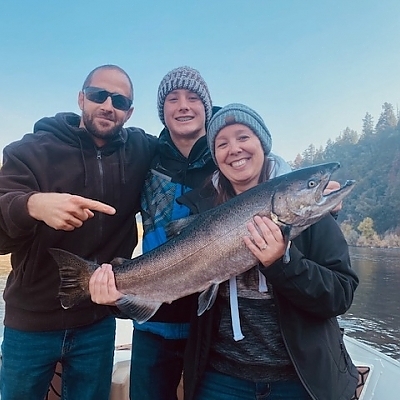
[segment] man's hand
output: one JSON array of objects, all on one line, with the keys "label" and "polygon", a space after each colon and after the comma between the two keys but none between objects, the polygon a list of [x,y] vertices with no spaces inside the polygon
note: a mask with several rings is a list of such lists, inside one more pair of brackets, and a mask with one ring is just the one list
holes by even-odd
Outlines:
[{"label": "man's hand", "polygon": [[[336,181],[329,181],[324,191],[324,194],[328,194],[333,191],[340,189],[340,183]],[[341,202],[330,212],[335,213],[341,210],[342,208],[342,202]]]},{"label": "man's hand", "polygon": [[29,215],[35,219],[44,222],[49,226],[57,230],[71,231],[82,226],[85,221],[94,216],[94,211],[102,212],[109,215],[113,215],[117,212],[114,208],[106,204],[79,196],[65,193],[34,193],[29,199],[27,204]]},{"label": "man's hand", "polygon": [[115,302],[123,296],[123,293],[119,292],[116,287],[114,274],[112,270],[112,266],[109,264],[102,264],[102,266],[96,269],[90,279],[89,284],[89,289],[91,296],[92,301],[98,304],[109,305],[115,305]]}]

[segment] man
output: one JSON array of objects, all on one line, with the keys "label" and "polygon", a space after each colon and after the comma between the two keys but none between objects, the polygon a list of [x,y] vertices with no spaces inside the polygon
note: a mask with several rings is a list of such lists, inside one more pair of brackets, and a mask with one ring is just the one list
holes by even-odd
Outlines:
[{"label": "man", "polygon": [[60,113],[51,118],[43,118],[35,124],[34,132],[4,148],[4,164],[0,171],[0,253],[11,253],[12,269],[4,292],[5,306],[4,335],[2,347],[1,400],[19,399],[44,400],[57,362],[61,362],[63,369],[62,396],[74,400],[108,400],[112,375],[115,329],[115,320],[108,307],[93,304],[90,300],[70,309],[62,309],[58,296],[59,278],[58,267],[48,252],[48,248],[61,248],[102,264],[117,256],[130,257],[138,239],[135,215],[140,210],[140,192],[157,144],[157,138],[146,134],[141,129],[130,128],[129,132],[122,127],[132,114],[133,85],[125,71],[114,65],[104,65],[95,69],[88,75],[78,96],[78,103],[82,113],[81,117],[72,113]]},{"label": "man", "polygon": [[[211,99],[207,85],[198,71],[189,67],[179,67],[166,74],[159,85],[158,92],[158,115],[165,127],[159,137],[159,151],[153,160],[142,194],[142,216],[144,232],[143,241],[143,252],[150,251],[166,241],[165,227],[169,222],[189,215],[189,209],[185,206],[180,205],[174,200],[186,192],[203,184],[205,179],[216,169],[208,148],[205,135],[207,126],[213,111]],[[182,374],[184,349],[188,335],[191,306],[194,297],[187,297],[176,301],[169,305],[163,305],[150,321],[140,325],[135,323],[133,339],[131,366],[130,399],[163,400],[177,399],[177,388]],[[93,301],[101,303],[112,303],[116,300],[116,304],[121,306],[120,301],[121,294],[115,290],[114,278],[111,269],[102,268],[96,271],[91,280],[91,292]],[[109,279],[107,286],[107,275]]]}]

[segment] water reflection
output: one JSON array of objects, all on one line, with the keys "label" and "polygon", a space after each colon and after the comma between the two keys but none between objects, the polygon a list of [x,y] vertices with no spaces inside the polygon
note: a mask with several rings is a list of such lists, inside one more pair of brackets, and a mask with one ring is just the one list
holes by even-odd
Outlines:
[{"label": "water reflection", "polygon": [[[376,249],[351,247],[350,251],[353,267],[360,277],[360,284],[356,292],[352,307],[345,315],[340,318],[340,325],[345,328],[346,334],[367,343],[388,355],[400,361],[400,253],[400,249]],[[9,269],[9,256],[0,256],[0,291],[4,288]],[[3,319],[4,311],[4,302],[1,296],[0,303],[0,318]],[[3,328],[0,324],[0,336]],[[135,256],[141,252],[136,251]]]},{"label": "water reflection", "polygon": [[399,305],[400,271],[400,249],[376,249],[351,247],[350,251],[353,267],[360,277],[360,284],[356,292],[352,308],[340,320],[340,324],[344,327],[347,334],[372,346],[392,357],[400,360],[400,309]]}]

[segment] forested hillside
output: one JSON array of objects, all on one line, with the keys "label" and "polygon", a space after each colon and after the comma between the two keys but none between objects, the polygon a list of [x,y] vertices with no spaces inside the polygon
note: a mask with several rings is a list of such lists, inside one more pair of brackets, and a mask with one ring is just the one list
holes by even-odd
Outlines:
[{"label": "forested hillside", "polygon": [[333,178],[342,183],[347,179],[353,179],[357,181],[355,188],[345,200],[339,216],[339,221],[351,245],[359,243],[360,236],[364,236],[362,240],[363,244],[372,244],[378,240],[387,240],[383,245],[396,245],[394,236],[400,236],[400,124],[399,111],[395,111],[393,105],[385,102],[382,107],[382,111],[376,125],[370,113],[366,113],[363,123],[362,133],[359,133],[347,127],[336,140],[329,140],[324,148],[317,149],[312,144],[292,162],[292,167],[297,168],[332,161],[340,161],[341,167]]}]

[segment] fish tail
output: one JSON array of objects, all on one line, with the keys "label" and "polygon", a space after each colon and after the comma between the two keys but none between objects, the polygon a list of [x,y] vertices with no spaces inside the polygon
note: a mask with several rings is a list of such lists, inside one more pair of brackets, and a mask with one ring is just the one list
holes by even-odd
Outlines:
[{"label": "fish tail", "polygon": [[60,298],[61,304],[64,309],[68,309],[90,297],[89,286],[89,281],[92,274],[98,266],[96,263],[87,261],[69,252],[59,249],[49,249],[50,253],[57,263],[59,267],[60,279],[60,284],[58,297]]}]

